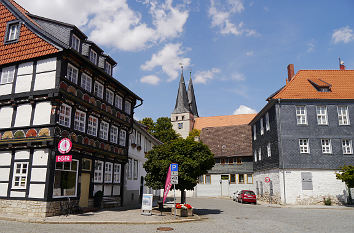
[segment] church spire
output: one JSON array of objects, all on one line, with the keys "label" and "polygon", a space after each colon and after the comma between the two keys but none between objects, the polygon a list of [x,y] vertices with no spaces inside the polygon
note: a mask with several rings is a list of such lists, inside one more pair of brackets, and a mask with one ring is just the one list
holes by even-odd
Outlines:
[{"label": "church spire", "polygon": [[195,98],[193,85],[192,81],[191,72],[190,73],[190,78],[188,88],[188,94],[189,104],[190,110],[193,115],[197,117],[199,117],[197,109],[196,100]]},{"label": "church spire", "polygon": [[175,108],[173,112],[173,114],[183,113],[187,113],[190,112],[188,97],[187,95],[185,83],[183,73],[183,66],[181,66],[182,69],[181,76],[179,84],[178,94],[177,95]]}]

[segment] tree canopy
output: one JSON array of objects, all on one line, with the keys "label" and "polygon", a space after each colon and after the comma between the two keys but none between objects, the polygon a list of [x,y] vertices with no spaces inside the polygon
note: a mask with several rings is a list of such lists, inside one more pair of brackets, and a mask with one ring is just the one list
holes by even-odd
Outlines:
[{"label": "tree canopy", "polygon": [[348,191],[349,196],[348,198],[348,202],[350,203],[352,202],[351,191],[350,193],[350,188],[354,188],[354,167],[353,165],[349,165],[347,166],[343,166],[339,172],[340,173],[336,173],[336,178],[343,181],[347,186],[349,190]]},{"label": "tree canopy", "polygon": [[196,136],[197,137],[201,137],[200,136],[201,131],[197,129],[191,129],[193,130],[189,132],[189,136],[186,138],[189,139],[194,140]]},{"label": "tree canopy", "polygon": [[140,122],[148,127],[148,132],[163,143],[169,142],[176,139],[180,137],[177,133],[173,130],[172,125],[170,118],[166,117],[161,117],[156,120],[156,122],[153,122],[152,118],[143,118]]}]

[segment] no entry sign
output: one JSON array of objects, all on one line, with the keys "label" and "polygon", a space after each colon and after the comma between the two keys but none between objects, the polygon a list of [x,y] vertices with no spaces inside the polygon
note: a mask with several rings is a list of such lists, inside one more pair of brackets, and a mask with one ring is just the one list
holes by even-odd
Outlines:
[{"label": "no entry sign", "polygon": [[268,183],[272,180],[268,177],[265,177],[265,182]]}]

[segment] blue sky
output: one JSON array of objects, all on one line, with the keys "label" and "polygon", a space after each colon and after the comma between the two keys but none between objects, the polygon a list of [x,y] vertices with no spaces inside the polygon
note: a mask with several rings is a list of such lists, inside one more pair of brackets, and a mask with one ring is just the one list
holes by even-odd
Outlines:
[{"label": "blue sky", "polygon": [[178,0],[59,0],[55,1],[35,0],[18,0],[16,1],[32,13],[70,23],[77,26],[119,63],[114,72],[113,76],[145,100],[143,105],[136,109],[136,118],[170,116],[174,108],[180,74],[179,63],[183,63],[186,84],[191,70],[199,115],[204,116],[231,115],[238,109],[237,113],[247,113],[261,110],[266,103],[265,99],[271,94],[285,84],[287,73],[286,66],[291,63],[295,65],[295,71],[302,69],[338,69],[338,57],[341,57],[348,69],[354,69],[354,1],[348,0],[335,1],[325,0],[310,1],[300,0],[296,1],[286,0],[279,1],[267,0]]}]

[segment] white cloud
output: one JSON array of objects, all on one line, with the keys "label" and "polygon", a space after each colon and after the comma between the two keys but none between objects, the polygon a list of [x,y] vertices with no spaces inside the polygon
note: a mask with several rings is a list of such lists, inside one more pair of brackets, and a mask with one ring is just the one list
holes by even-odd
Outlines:
[{"label": "white cloud", "polygon": [[42,16],[70,23],[85,29],[90,32],[89,35],[90,39],[102,45],[110,46],[127,51],[134,51],[141,50],[159,42],[178,37],[183,32],[183,28],[188,18],[189,13],[186,9],[186,3],[173,6],[173,0],[154,0],[139,2],[148,6],[153,25],[150,26],[143,22],[141,14],[131,9],[128,4],[128,0],[77,0],[73,1],[67,0],[58,0],[54,1],[40,0],[24,1],[26,0],[18,0],[18,3],[31,12]]},{"label": "white cloud", "polygon": [[149,75],[142,77],[140,80],[141,83],[146,83],[152,85],[158,85],[160,81],[160,78],[154,75]]},{"label": "white cloud", "polygon": [[307,52],[310,53],[314,51],[315,49],[315,42],[316,41],[312,40],[311,41],[307,43]]},{"label": "white cloud", "polygon": [[247,37],[248,36],[254,36],[258,34],[255,30],[247,29],[242,28],[245,23],[241,22],[237,25],[231,22],[231,18],[234,14],[244,12],[244,6],[241,0],[227,0],[223,7],[220,1],[210,0],[209,16],[211,19],[211,26],[219,29],[221,34],[227,34],[240,35],[245,33]]},{"label": "white cloud", "polygon": [[253,56],[254,55],[254,51],[247,51],[245,55],[248,56]]},{"label": "white cloud", "polygon": [[208,81],[213,79],[215,75],[216,74],[220,72],[220,69],[216,68],[212,68],[211,70],[204,71],[200,71],[196,72],[194,80],[194,83],[201,83],[206,84],[207,82]]},{"label": "white cloud", "polygon": [[354,34],[352,29],[348,26],[334,30],[334,31],[332,35],[332,40],[335,44],[340,42],[347,43],[348,43],[354,40]]},{"label": "white cloud", "polygon": [[243,114],[253,114],[258,112],[256,110],[251,108],[244,105],[240,105],[233,113],[234,115]]},{"label": "white cloud", "polygon": [[232,73],[231,79],[235,81],[244,81],[246,79],[244,75],[241,73],[234,73],[233,75]]},{"label": "white cloud", "polygon": [[183,56],[185,52],[181,47],[181,43],[171,44],[165,44],[164,48],[157,53],[153,54],[150,60],[145,62],[145,64],[141,65],[141,69],[146,71],[150,71],[154,69],[156,67],[161,67],[162,71],[168,75],[169,77],[168,81],[170,81],[174,80],[178,77],[180,68],[180,63],[182,63],[185,67],[189,66],[190,62],[190,58],[187,58]]}]

